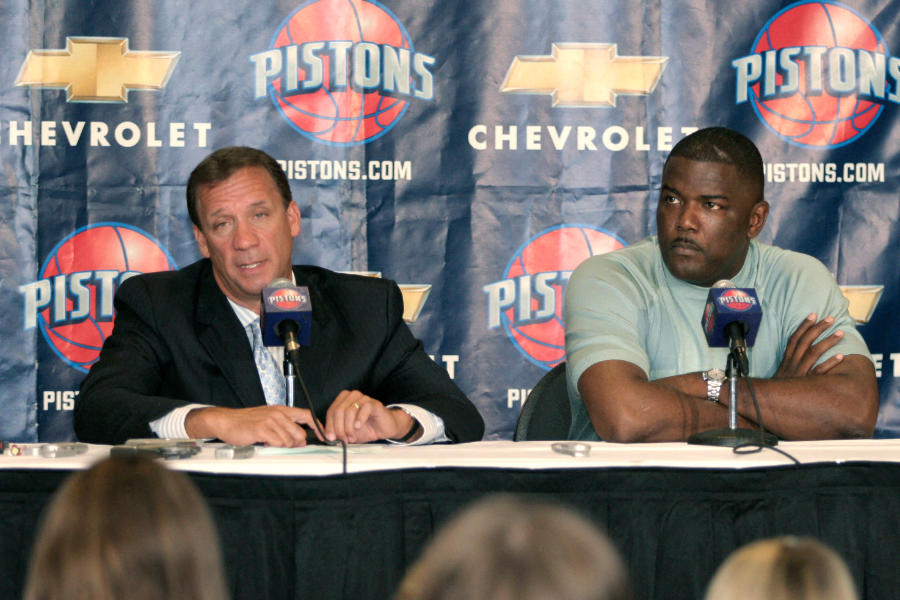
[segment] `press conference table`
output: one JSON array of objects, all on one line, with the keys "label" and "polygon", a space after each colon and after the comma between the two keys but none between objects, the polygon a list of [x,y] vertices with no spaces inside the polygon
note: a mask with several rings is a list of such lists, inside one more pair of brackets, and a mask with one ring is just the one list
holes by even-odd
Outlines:
[{"label": "press conference table", "polygon": [[[736,455],[730,449],[679,444],[592,444],[589,456],[576,457],[552,452],[549,442],[482,442],[452,446],[406,447],[376,445],[350,446],[347,475],[342,475],[340,452],[320,446],[289,454],[270,448],[249,459],[218,459],[210,448],[189,459],[166,461],[167,467],[187,471],[211,506],[222,540],[233,599],[327,598],[386,599],[434,531],[461,507],[486,494],[504,492],[562,501],[582,511],[607,530],[628,563],[637,598],[702,598],[706,583],[722,559],[735,548],[757,538],[783,534],[812,535],[826,542],[846,558],[863,598],[880,600],[900,597],[900,439],[780,443],[778,448],[794,456],[801,465],[772,450]],[[87,454],[71,458],[0,456],[0,598],[19,598],[38,518],[53,491],[70,471],[83,468],[108,454],[107,446],[91,446]]]}]

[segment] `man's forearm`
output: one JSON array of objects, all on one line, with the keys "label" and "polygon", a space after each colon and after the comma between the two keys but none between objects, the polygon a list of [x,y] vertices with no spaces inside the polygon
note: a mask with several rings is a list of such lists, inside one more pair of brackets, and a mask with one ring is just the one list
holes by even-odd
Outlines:
[{"label": "man's forearm", "polygon": [[[878,411],[878,393],[872,363],[860,354],[845,357],[843,363],[824,374],[814,374],[798,377],[751,380],[765,428],[785,439],[829,439],[871,437]],[[737,394],[739,414],[754,422],[757,418],[747,382],[740,380]],[[723,389],[723,399],[727,402],[727,384]]]},{"label": "man's forearm", "polygon": [[[697,372],[652,381],[648,381],[642,370],[625,361],[605,361],[591,366],[579,379],[579,389],[595,430],[602,439],[614,442],[649,442],[684,441],[694,433],[729,426],[726,406],[706,400],[706,385]],[[739,426],[751,426],[746,420],[740,419]]]}]

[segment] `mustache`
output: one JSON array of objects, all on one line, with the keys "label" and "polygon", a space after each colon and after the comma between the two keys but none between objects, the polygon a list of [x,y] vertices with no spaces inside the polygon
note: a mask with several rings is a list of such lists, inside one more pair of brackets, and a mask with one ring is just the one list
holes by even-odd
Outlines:
[{"label": "mustache", "polygon": [[669,245],[671,247],[685,247],[702,252],[702,248],[693,240],[689,238],[685,237],[677,237],[672,240]]}]

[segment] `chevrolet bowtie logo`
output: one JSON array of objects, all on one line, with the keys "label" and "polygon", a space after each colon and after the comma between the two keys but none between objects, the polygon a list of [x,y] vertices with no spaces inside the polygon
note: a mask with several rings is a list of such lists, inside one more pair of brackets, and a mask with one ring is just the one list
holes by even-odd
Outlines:
[{"label": "chevrolet bowtie logo", "polygon": [[643,56],[617,56],[617,44],[597,44],[553,43],[552,55],[515,57],[501,86],[501,92],[527,94],[551,94],[553,106],[574,107],[615,107],[618,94],[645,95],[651,93],[655,88],[669,57]]},{"label": "chevrolet bowtie logo", "polygon": [[866,323],[870,320],[875,308],[879,301],[884,289],[884,285],[840,285],[841,293],[849,300],[848,312],[857,322],[862,324]]},{"label": "chevrolet bowtie logo", "polygon": [[67,38],[65,50],[32,50],[27,56],[15,84],[19,86],[32,86],[42,88],[61,88],[67,91],[67,102],[127,102],[129,90],[158,90],[164,87],[181,52],[129,51],[127,38]]},{"label": "chevrolet bowtie logo", "polygon": [[[416,321],[430,293],[432,287],[431,284],[397,284],[400,289],[403,302],[403,320],[408,323],[412,323]],[[378,278],[382,277],[382,273],[373,271],[342,271],[343,273],[359,275]]]}]

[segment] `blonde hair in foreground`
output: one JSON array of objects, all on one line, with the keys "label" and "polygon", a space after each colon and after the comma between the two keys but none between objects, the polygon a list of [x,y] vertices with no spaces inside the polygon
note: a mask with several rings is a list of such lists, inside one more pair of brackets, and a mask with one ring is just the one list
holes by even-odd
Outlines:
[{"label": "blonde hair in foreground", "polygon": [[608,538],[587,519],[561,506],[503,495],[499,495],[477,502],[447,523],[429,544],[420,558],[411,568],[398,589],[395,600],[623,600],[631,597],[625,568],[618,553]]},{"label": "blonde hair in foreground", "polygon": [[753,542],[733,552],[717,571],[708,588],[705,600],[858,600],[850,573],[844,561],[836,552],[815,539],[785,536]]},{"label": "blonde hair in foreground", "polygon": [[195,487],[186,476],[144,457],[108,458],[88,469],[70,476],[59,489],[45,512],[32,555],[24,596],[25,600],[224,600],[228,597],[224,579],[219,541],[207,506]]}]

